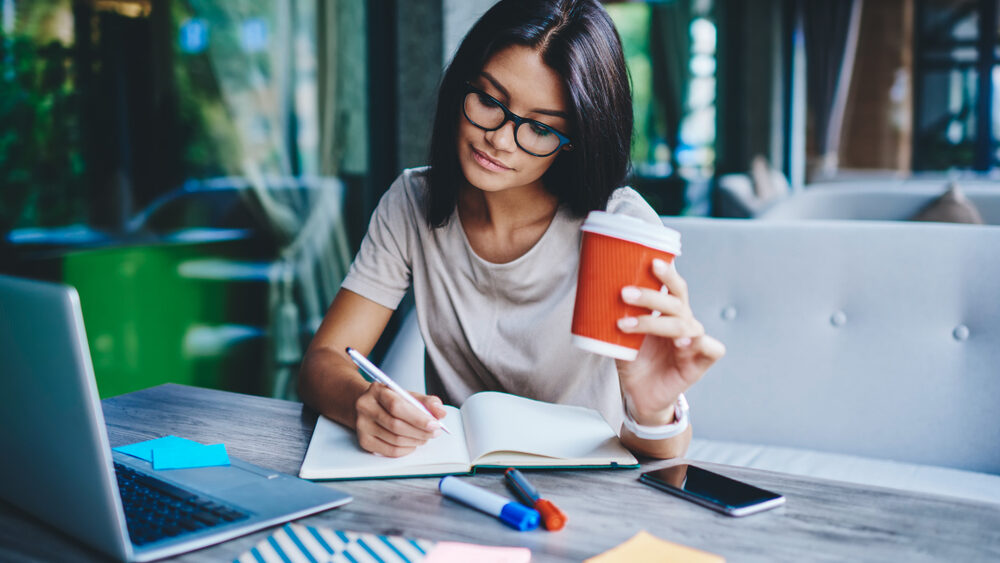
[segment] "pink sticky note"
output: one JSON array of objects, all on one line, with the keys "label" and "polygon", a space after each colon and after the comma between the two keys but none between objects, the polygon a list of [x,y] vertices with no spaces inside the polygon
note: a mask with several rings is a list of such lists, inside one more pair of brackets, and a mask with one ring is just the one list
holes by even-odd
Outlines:
[{"label": "pink sticky note", "polygon": [[529,563],[531,556],[529,548],[513,547],[487,546],[455,542],[438,542],[426,556],[423,563],[466,563],[473,561],[480,563]]}]

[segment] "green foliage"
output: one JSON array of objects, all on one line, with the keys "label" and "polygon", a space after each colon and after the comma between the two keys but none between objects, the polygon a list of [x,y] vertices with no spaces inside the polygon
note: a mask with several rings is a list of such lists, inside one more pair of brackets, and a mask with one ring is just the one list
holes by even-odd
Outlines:
[{"label": "green foliage", "polygon": [[45,226],[66,224],[81,220],[85,210],[83,202],[84,166],[79,140],[78,102],[71,73],[72,50],[56,41],[38,45],[30,38],[18,35],[8,36],[0,33],[0,232],[4,233],[17,226]]},{"label": "green foliage", "polygon": [[[241,146],[231,115],[225,104],[216,67],[207,51],[199,54],[187,54],[177,50],[173,64],[172,75],[178,98],[177,124],[181,143],[181,165],[186,177],[203,178],[238,174],[241,166]],[[197,14],[209,21],[212,43],[238,41],[236,26],[223,24],[212,10],[207,16]],[[173,2],[169,4],[172,36],[176,38],[179,34],[181,24],[195,15],[186,2]]]},{"label": "green foliage", "polygon": [[653,149],[654,143],[651,138],[651,123],[654,119],[652,108],[654,102],[652,90],[652,68],[649,52],[650,7],[643,3],[626,3],[605,6],[621,37],[626,62],[629,72],[632,89],[635,130],[632,146],[632,160],[636,163],[654,162],[656,160]]}]

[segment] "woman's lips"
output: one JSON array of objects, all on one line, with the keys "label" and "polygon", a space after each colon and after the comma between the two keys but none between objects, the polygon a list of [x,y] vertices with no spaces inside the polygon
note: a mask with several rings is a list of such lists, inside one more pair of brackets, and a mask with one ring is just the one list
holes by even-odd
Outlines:
[{"label": "woman's lips", "polygon": [[479,165],[488,170],[495,171],[507,171],[512,169],[500,162],[491,158],[484,153],[472,147],[472,151],[474,158]]}]

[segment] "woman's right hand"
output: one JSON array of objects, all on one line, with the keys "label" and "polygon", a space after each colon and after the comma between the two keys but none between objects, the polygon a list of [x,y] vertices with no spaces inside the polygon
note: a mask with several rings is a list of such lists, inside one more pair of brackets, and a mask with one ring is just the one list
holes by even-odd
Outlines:
[{"label": "woman's right hand", "polygon": [[408,454],[431,439],[440,435],[442,431],[438,420],[447,416],[442,402],[438,397],[414,393],[410,393],[437,418],[431,419],[388,387],[375,381],[355,402],[356,415],[355,426],[359,443],[362,448],[372,453],[388,457],[400,457]]}]

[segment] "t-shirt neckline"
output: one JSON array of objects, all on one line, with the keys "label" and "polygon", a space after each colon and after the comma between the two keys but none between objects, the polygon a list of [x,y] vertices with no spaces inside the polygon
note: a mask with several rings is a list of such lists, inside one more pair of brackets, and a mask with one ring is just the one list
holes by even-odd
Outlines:
[{"label": "t-shirt neckline", "polygon": [[564,206],[560,204],[541,237],[524,253],[511,261],[499,263],[487,260],[480,256],[471,245],[461,220],[457,205],[453,212],[452,223],[458,230],[466,250],[473,256],[476,262],[488,268],[499,269],[515,267],[521,263],[530,260],[531,256],[540,252],[539,248],[543,247],[548,239],[554,236],[553,232],[557,223],[562,220],[566,212]]}]

